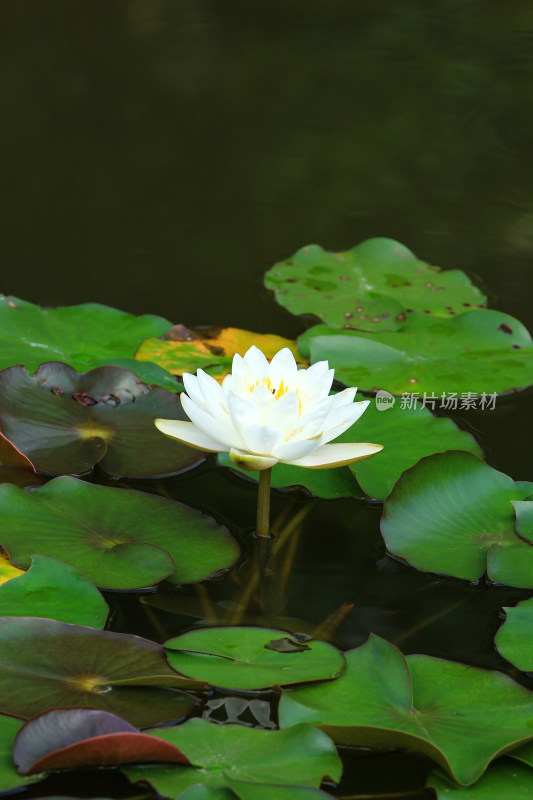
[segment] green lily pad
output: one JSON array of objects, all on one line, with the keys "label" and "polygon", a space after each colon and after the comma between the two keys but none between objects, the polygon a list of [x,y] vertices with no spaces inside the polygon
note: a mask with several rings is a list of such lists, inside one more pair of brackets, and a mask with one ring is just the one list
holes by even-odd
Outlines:
[{"label": "green lily pad", "polygon": [[82,573],[61,561],[41,555],[34,555],[29,570],[21,576],[9,581],[0,587],[0,616],[34,616],[55,619],[59,621],[99,628],[104,627],[109,611],[106,601],[96,587]]},{"label": "green lily pad", "polygon": [[342,653],[331,645],[323,641],[306,641],[306,649],[283,652],[267,647],[274,641],[291,635],[286,632],[273,629],[250,627],[217,627],[205,629],[194,630],[168,640],[164,644],[170,664],[182,674],[206,681],[216,686],[240,690],[260,689],[274,686],[336,678],[344,670],[345,662]]},{"label": "green lily pad", "polygon": [[183,717],[195,704],[194,697],[178,689],[201,688],[202,684],[179,675],[169,667],[162,646],[140,637],[67,624],[49,619],[26,617],[2,617],[0,621],[0,713],[27,718],[54,708],[75,706],[100,709],[119,715],[137,727],[144,727]]},{"label": "green lily pad", "polygon": [[238,725],[219,726],[200,719],[192,719],[179,726],[155,729],[146,732],[166,740],[180,749],[196,768],[169,765],[134,767],[123,770],[131,781],[146,780],[161,794],[174,797],[181,792],[198,784],[203,784],[214,790],[227,788],[226,778],[250,781],[257,784],[295,785],[307,787],[318,787],[325,775],[338,782],[341,772],[341,762],[331,739],[311,725],[302,725],[283,731],[271,731],[249,728]]},{"label": "green lily pad", "polygon": [[478,408],[490,407],[492,394],[512,391],[530,385],[533,372],[533,342],[526,328],[511,316],[492,310],[473,310],[450,319],[440,319],[422,314],[410,314],[407,328],[397,332],[377,332],[371,336],[355,331],[340,332],[335,328],[319,325],[308,330],[298,340],[299,351],[313,362],[328,360],[335,371],[335,377],[344,383],[368,391],[383,389],[393,394],[407,393],[438,400],[444,394],[448,399],[454,392],[460,409],[463,394],[469,393]]},{"label": "green lily pad", "polygon": [[505,757],[491,764],[485,774],[472,786],[464,787],[459,786],[440,770],[433,771],[428,777],[426,785],[435,791],[437,800],[530,800],[533,795],[533,771],[527,767],[513,762]]},{"label": "green lily pad", "polygon": [[52,480],[40,489],[25,491],[7,484],[0,487],[0,502],[4,511],[0,541],[7,551],[13,564],[22,568],[28,568],[32,554],[37,553],[62,560],[79,570],[91,581],[102,588],[133,589],[152,585],[166,578],[174,583],[190,583],[205,579],[214,573],[233,564],[240,552],[237,543],[225,528],[217,525],[213,519],[180,503],[134,490],[97,486],[69,476],[64,476]]},{"label": "green lily pad", "polygon": [[23,777],[19,774],[14,764],[12,754],[14,738],[23,724],[22,720],[0,714],[0,791],[2,792],[16,788],[20,788],[36,780],[36,776]]},{"label": "green lily pad", "polygon": [[338,328],[354,328],[365,331],[398,330],[407,323],[406,309],[446,317],[461,313],[474,306],[484,305],[486,298],[471,282],[465,273],[459,270],[445,271],[418,260],[412,252],[398,242],[385,238],[372,238],[345,252],[335,253],[327,252],[317,245],[304,246],[290,258],[273,266],[265,275],[265,286],[274,291],[277,302],[295,314],[314,314],[331,326]]},{"label": "green lily pad", "polygon": [[[271,488],[303,487],[309,494],[326,499],[356,496],[360,495],[361,491],[348,467],[343,467],[324,469],[311,469],[279,463],[272,468],[271,483]],[[228,453],[218,453],[217,458],[219,465],[230,469],[237,474],[250,481],[259,482],[259,471],[248,471],[240,468],[231,461]]]},{"label": "green lily pad", "polygon": [[318,789],[293,785],[283,786],[272,784],[258,784],[253,782],[234,779],[225,774],[225,778],[228,785],[240,800],[328,800],[332,800],[332,796]]},{"label": "green lily pad", "polygon": [[420,570],[445,574],[468,580],[477,580],[487,571],[491,580],[525,588],[533,587],[533,547],[517,536],[514,529],[515,516],[511,501],[525,498],[533,493],[533,483],[517,482],[488,466],[471,453],[453,451],[424,458],[402,475],[385,504],[380,527],[388,549]]},{"label": "green lily pad", "polygon": [[418,462],[421,458],[438,452],[459,449],[471,452],[481,457],[483,453],[472,436],[458,428],[451,419],[435,417],[427,408],[415,403],[413,408],[402,408],[398,402],[380,411],[375,402],[371,402],[365,412],[356,424],[338,438],[335,442],[353,442],[357,441],[374,442],[383,445],[383,450],[376,457],[355,463],[349,467],[364,492],[375,499],[385,500],[404,471]]},{"label": "green lily pad", "polygon": [[31,462],[38,471],[48,474],[83,474],[98,464],[109,474],[133,477],[154,477],[180,473],[203,460],[204,454],[171,440],[156,429],[153,422],[156,417],[186,419],[179,398],[174,394],[158,387],[152,388],[141,382],[133,372],[117,367],[101,367],[80,375],[70,366],[57,362],[44,363],[32,377],[21,365],[0,371],[0,426],[4,434]]},{"label": "green lily pad", "polygon": [[280,727],[285,728],[304,722],[318,725],[339,744],[379,747],[403,747],[430,757],[461,784],[470,784],[482,775],[489,762],[506,749],[533,738],[531,722],[533,710],[533,694],[502,674],[422,655],[404,656],[392,645],[373,635],[365,645],[346,653],[347,669],[336,681],[309,687],[284,690],[279,707]]},{"label": "green lily pad", "polygon": [[13,444],[6,439],[7,438],[0,433],[0,483],[11,483],[17,486],[22,487],[29,485],[42,485],[45,479],[36,473],[30,461],[21,453],[17,450]]},{"label": "green lily pad", "polygon": [[161,317],[150,315],[136,316],[101,304],[91,303],[59,308],[44,308],[18,298],[0,295],[0,369],[15,365],[23,365],[33,373],[41,363],[47,361],[65,361],[81,372],[105,365],[121,366],[133,371],[144,381],[157,384],[176,391],[177,387],[176,378],[157,365],[137,363],[133,356],[140,343],[150,336],[162,336],[173,324]]},{"label": "green lily pad", "polygon": [[495,640],[496,647],[503,657],[519,669],[525,672],[533,672],[533,598],[518,603],[515,607],[504,608],[506,619],[496,635]]},{"label": "green lily pad", "polygon": [[516,530],[519,536],[533,544],[533,501],[529,500],[530,501],[512,501],[516,515]]},{"label": "green lily pad", "polygon": [[509,757],[517,760],[533,768],[533,742],[531,742],[514,749],[508,753]]}]

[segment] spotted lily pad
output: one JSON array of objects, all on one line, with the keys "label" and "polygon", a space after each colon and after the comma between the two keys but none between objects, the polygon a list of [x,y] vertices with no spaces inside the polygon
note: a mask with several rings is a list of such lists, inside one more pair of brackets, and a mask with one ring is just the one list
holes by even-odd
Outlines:
[{"label": "spotted lily pad", "polygon": [[49,619],[26,617],[1,617],[0,622],[0,713],[26,718],[54,708],[75,706],[102,709],[119,715],[137,727],[144,727],[183,717],[195,705],[195,698],[180,689],[202,688],[203,684],[181,676],[168,666],[162,646],[140,637],[68,624]]},{"label": "spotted lily pad", "polygon": [[280,350],[286,347],[290,349],[297,360],[302,363],[295,342],[273,334],[260,334],[236,328],[212,328],[200,331],[194,331],[179,325],[174,327],[161,338],[151,338],[142,343],[135,355],[137,360],[154,362],[172,373],[180,375],[184,372],[196,373],[197,368],[201,368],[216,378],[221,379],[231,371],[233,357],[235,353],[242,355],[254,344],[270,359]]},{"label": "spotted lily pad", "polygon": [[306,787],[318,787],[325,775],[336,781],[340,779],[341,763],[332,741],[324,733],[309,725],[302,725],[283,731],[271,731],[249,728],[239,725],[216,725],[200,719],[192,719],[182,725],[156,729],[146,732],[174,744],[189,758],[194,768],[169,765],[133,767],[123,769],[131,781],[148,780],[160,794],[173,797],[191,787],[202,784],[214,790],[227,788],[226,776],[232,779],[247,780],[256,784],[296,785]]},{"label": "spotted lily pad", "polygon": [[427,457],[403,474],[386,502],[381,523],[382,534],[390,551],[421,570],[441,573],[468,580],[477,580],[487,571],[491,580],[525,588],[533,587],[533,546],[516,535],[514,509],[510,501],[533,495],[533,483],[514,482],[510,477],[491,468],[471,453],[453,451]]},{"label": "spotted lily pad", "polygon": [[35,616],[54,619],[64,622],[100,628],[104,627],[109,611],[107,604],[95,585],[76,569],[58,560],[40,555],[33,555],[30,570],[0,586],[0,616]]},{"label": "spotted lily pad", "polygon": [[4,434],[31,462],[38,471],[47,474],[81,474],[91,470],[97,462],[109,474],[133,477],[152,477],[179,473],[198,463],[204,457],[202,453],[162,436],[152,423],[155,417],[186,419],[179,398],[174,394],[160,387],[151,388],[130,371],[117,367],[101,367],[80,375],[70,366],[57,362],[42,364],[34,376],[19,365],[0,371],[0,426]]},{"label": "spotted lily pad", "polygon": [[366,241],[346,252],[332,253],[317,245],[304,246],[290,258],[273,266],[265,275],[265,287],[274,291],[277,302],[295,314],[314,314],[329,325],[338,328],[352,328],[365,331],[390,331],[402,329],[407,323],[407,311],[418,311],[436,316],[447,317],[484,304],[486,299],[463,272],[458,270],[444,271],[419,260],[405,247],[396,241],[385,238],[375,238]]},{"label": "spotted lily pad", "polygon": [[519,669],[526,672],[533,672],[533,597],[518,604],[514,607],[504,608],[506,619],[496,635],[495,644],[501,655]]},{"label": "spotted lily pad", "polygon": [[65,361],[82,373],[102,365],[122,366],[135,372],[142,380],[176,390],[177,386],[175,378],[156,364],[136,364],[134,357],[135,350],[142,341],[150,336],[160,336],[171,327],[171,323],[163,318],[152,315],[135,316],[101,304],[91,303],[59,308],[44,308],[18,298],[0,295],[0,369],[15,365],[23,365],[33,373],[41,363],[47,361]]},{"label": "spotted lily pad", "polygon": [[365,391],[385,390],[393,394],[408,393],[435,399],[455,393],[456,399],[466,393],[482,408],[491,408],[491,394],[511,391],[530,385],[533,372],[533,342],[526,328],[512,316],[491,310],[473,310],[450,319],[439,319],[421,314],[410,314],[408,326],[400,331],[376,332],[370,336],[356,331],[339,331],[333,327],[318,325],[308,330],[298,340],[299,351],[313,362],[328,360],[335,371],[336,379]]},{"label": "spotted lily pad", "polygon": [[290,650],[271,646],[290,635],[283,631],[252,627],[216,627],[191,631],[168,640],[164,644],[170,664],[181,673],[220,687],[242,690],[258,689],[301,682],[334,679],[341,673],[345,664],[343,654],[330,644],[322,641],[306,641],[305,647],[294,647]]},{"label": "spotted lily pad", "polygon": [[216,524],[214,520],[180,503],[134,490],[97,486],[69,476],[53,479],[38,490],[26,491],[6,484],[0,487],[0,502],[3,512],[0,542],[8,552],[12,563],[20,568],[29,567],[32,554],[37,553],[60,559],[72,565],[101,588],[132,589],[148,586],[167,578],[174,583],[189,583],[199,581],[233,564],[239,553],[238,545],[226,529]]},{"label": "spotted lily pad", "polygon": [[422,655],[403,656],[398,649],[373,634],[365,645],[346,653],[347,668],[338,680],[309,687],[284,690],[279,707],[280,727],[285,728],[304,722],[318,725],[339,744],[373,747],[402,747],[428,756],[461,784],[470,784],[480,777],[491,760],[505,750],[532,738],[533,694],[502,674]]},{"label": "spotted lily pad", "polygon": [[132,725],[114,714],[99,710],[83,708],[54,709],[37,716],[26,722],[16,735],[13,750],[13,758],[21,774],[33,774],[51,770],[90,766],[108,766],[128,763],[163,762],[189,764],[188,760],[180,750],[164,740],[141,733]]},{"label": "spotted lily pad", "polygon": [[533,770],[523,765],[514,763],[510,759],[502,758],[491,764],[483,776],[474,784],[467,787],[459,786],[440,770],[434,770],[428,777],[426,786],[434,790],[437,800],[530,800],[533,795]]}]

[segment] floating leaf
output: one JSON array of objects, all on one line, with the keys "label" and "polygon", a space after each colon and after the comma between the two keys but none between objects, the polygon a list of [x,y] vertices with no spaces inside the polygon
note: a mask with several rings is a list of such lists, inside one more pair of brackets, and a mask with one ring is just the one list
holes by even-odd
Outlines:
[{"label": "floating leaf", "polygon": [[28,567],[32,553],[38,553],[65,561],[73,566],[101,588],[131,589],[149,586],[166,578],[175,583],[189,583],[205,579],[214,573],[233,564],[239,553],[238,545],[226,529],[216,524],[213,519],[180,503],[134,490],[97,486],[69,476],[53,479],[40,489],[28,492],[9,485],[0,486],[0,502],[4,511],[0,541],[17,567]]},{"label": "floating leaf", "polygon": [[323,641],[306,641],[306,650],[283,651],[267,646],[287,636],[286,632],[273,629],[249,627],[216,627],[206,629],[194,630],[168,640],[164,644],[170,664],[181,673],[206,681],[216,686],[240,690],[258,689],[301,682],[333,679],[341,673],[344,667],[344,657],[339,650]]},{"label": "floating leaf", "polygon": [[4,553],[0,552],[0,586],[13,579],[24,574],[24,571],[12,566],[8,558]]},{"label": "floating leaf", "polygon": [[50,474],[83,474],[97,463],[109,474],[133,477],[152,477],[180,473],[202,460],[205,454],[168,439],[155,428],[154,418],[186,419],[179,398],[161,387],[150,388],[133,373],[118,367],[102,367],[80,375],[70,366],[57,362],[44,363],[32,377],[23,367],[16,366],[0,371],[0,425],[5,435],[31,462],[39,472]]},{"label": "floating leaf", "polygon": [[[313,495],[323,498],[334,498],[356,496],[362,494],[354,478],[347,467],[342,467],[330,469],[311,469],[279,463],[272,468],[271,483],[272,488],[302,487]],[[217,460],[221,466],[229,468],[237,474],[248,480],[259,481],[259,471],[247,471],[236,466],[230,459],[228,453],[218,453]]]},{"label": "floating leaf", "polygon": [[368,441],[383,444],[383,451],[374,458],[354,463],[350,468],[364,492],[375,499],[384,500],[389,494],[402,473],[425,456],[438,452],[454,449],[461,449],[482,456],[481,450],[471,435],[459,429],[450,419],[434,417],[430,411],[419,404],[414,404],[413,408],[402,408],[398,402],[381,412],[375,402],[371,402],[362,417],[347,431],[335,441],[342,442]]},{"label": "floating leaf", "polygon": [[515,764],[507,758],[502,758],[491,764],[487,771],[474,785],[466,787],[459,786],[446,775],[439,770],[434,770],[428,777],[426,786],[435,790],[437,800],[530,800],[533,795],[533,770],[521,765]]},{"label": "floating leaf", "polygon": [[497,648],[503,657],[519,669],[525,672],[533,672],[533,597],[518,604],[514,607],[504,608],[506,619],[496,635],[495,642]]},{"label": "floating leaf", "polygon": [[41,555],[33,555],[31,568],[26,572],[0,587],[0,616],[35,616],[54,619],[63,622],[89,626],[103,629],[109,612],[107,604],[99,591],[82,573],[61,561]]},{"label": "floating leaf", "polygon": [[150,315],[136,316],[101,304],[93,303],[57,308],[45,308],[14,297],[0,295],[0,369],[14,365],[24,365],[31,372],[35,371],[40,363],[47,361],[65,361],[81,373],[103,365],[122,366],[135,372],[143,380],[176,390],[175,378],[156,365],[136,363],[134,357],[136,348],[146,337],[162,335],[172,324],[161,317]]},{"label": "floating leaf", "polygon": [[282,786],[270,783],[260,784],[253,782],[234,779],[225,773],[225,779],[228,785],[240,800],[328,800],[332,800],[332,795],[327,794],[318,789],[292,785]]},{"label": "floating leaf", "polygon": [[472,307],[484,304],[486,299],[463,272],[458,270],[445,271],[416,259],[412,252],[396,241],[385,238],[372,238],[345,252],[329,253],[316,244],[303,247],[290,258],[273,266],[265,275],[265,287],[274,291],[277,302],[295,314],[314,314],[331,326],[338,328],[355,328],[366,331],[397,330],[404,326],[407,320],[406,309],[444,317],[462,313]]},{"label": "floating leaf", "polygon": [[404,656],[392,645],[373,635],[366,644],[345,654],[348,666],[338,680],[309,687],[284,690],[279,707],[280,726],[284,728],[304,722],[318,725],[339,744],[373,747],[402,747],[430,757],[462,784],[470,784],[481,776],[490,761],[506,749],[533,738],[531,723],[533,708],[533,694],[502,674],[422,655]]},{"label": "floating leaf", "polygon": [[213,789],[227,788],[225,774],[236,780],[246,780],[259,784],[294,785],[310,787],[318,787],[325,775],[336,781],[340,779],[341,761],[330,738],[311,725],[302,725],[283,731],[271,731],[249,728],[239,725],[220,726],[196,718],[178,726],[157,729],[147,732],[169,741],[185,753],[195,768],[166,765],[129,768],[123,770],[132,781],[143,780],[149,781],[160,794],[174,797],[188,788],[201,783]]},{"label": "floating leaf", "polygon": [[[393,394],[408,393],[438,399],[444,392],[448,398],[452,394],[486,395],[483,401],[485,407],[490,406],[490,396],[495,393],[509,392],[530,385],[533,372],[533,342],[529,333],[519,321],[498,311],[474,310],[450,319],[439,319],[421,314],[409,315],[409,325],[401,331],[376,333],[371,336],[353,331],[344,331],[341,335],[336,328],[318,325],[308,330],[298,340],[299,351],[313,362],[328,360],[335,371],[335,377],[344,383],[368,391],[383,389]],[[482,408],[480,396],[477,401]]]},{"label": "floating leaf", "polygon": [[235,353],[242,355],[254,344],[270,359],[280,350],[285,347],[289,348],[297,360],[301,360],[295,342],[273,334],[260,334],[235,328],[213,328],[201,331],[192,331],[178,324],[161,338],[151,338],[142,343],[135,355],[136,359],[155,362],[170,372],[180,375],[184,372],[195,373],[199,367],[220,380],[231,371],[233,357]]},{"label": "floating leaf", "polygon": [[32,774],[51,770],[90,766],[106,766],[130,763],[163,762],[189,764],[188,760],[180,750],[164,740],[141,733],[133,726],[121,718],[108,712],[83,708],[55,709],[33,718],[23,725],[15,739],[13,750],[13,758],[21,774]]},{"label": "floating leaf", "polygon": [[516,514],[516,528],[518,535],[533,544],[533,501],[529,500],[530,501],[512,501],[513,506]]},{"label": "floating leaf", "polygon": [[106,710],[117,714],[138,727],[144,727],[183,717],[195,705],[195,698],[178,689],[199,688],[203,685],[179,675],[169,667],[162,646],[140,637],[62,623],[49,619],[25,617],[2,617],[0,621],[0,713],[27,718],[57,707],[76,706]]},{"label": "floating leaf", "polygon": [[514,530],[514,509],[510,502],[533,494],[533,483],[514,482],[510,477],[491,468],[470,453],[456,451],[427,457],[403,474],[385,504],[381,528],[388,549],[420,570],[441,573],[468,580],[477,580],[487,571],[492,580],[523,588],[533,587],[533,547],[518,537]]},{"label": "floating leaf", "polygon": [[43,485],[44,479],[36,473],[30,461],[21,453],[16,449],[14,445],[10,442],[0,432],[0,483],[11,483],[17,486],[22,487],[29,485]]}]

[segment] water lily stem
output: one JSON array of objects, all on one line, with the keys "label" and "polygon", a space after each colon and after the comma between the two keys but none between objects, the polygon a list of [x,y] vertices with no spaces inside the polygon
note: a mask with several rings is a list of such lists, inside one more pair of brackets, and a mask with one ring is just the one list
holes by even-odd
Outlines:
[{"label": "water lily stem", "polygon": [[271,468],[259,471],[259,488],[258,495],[257,516],[256,535],[259,537],[268,537],[270,533],[270,499],[271,477]]}]

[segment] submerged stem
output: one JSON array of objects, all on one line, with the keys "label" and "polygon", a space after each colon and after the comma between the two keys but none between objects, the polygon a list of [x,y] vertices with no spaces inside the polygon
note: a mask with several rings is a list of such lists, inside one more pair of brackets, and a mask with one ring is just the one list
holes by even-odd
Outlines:
[{"label": "submerged stem", "polygon": [[259,471],[259,482],[257,516],[256,535],[259,537],[269,537],[270,502],[271,468]]}]

